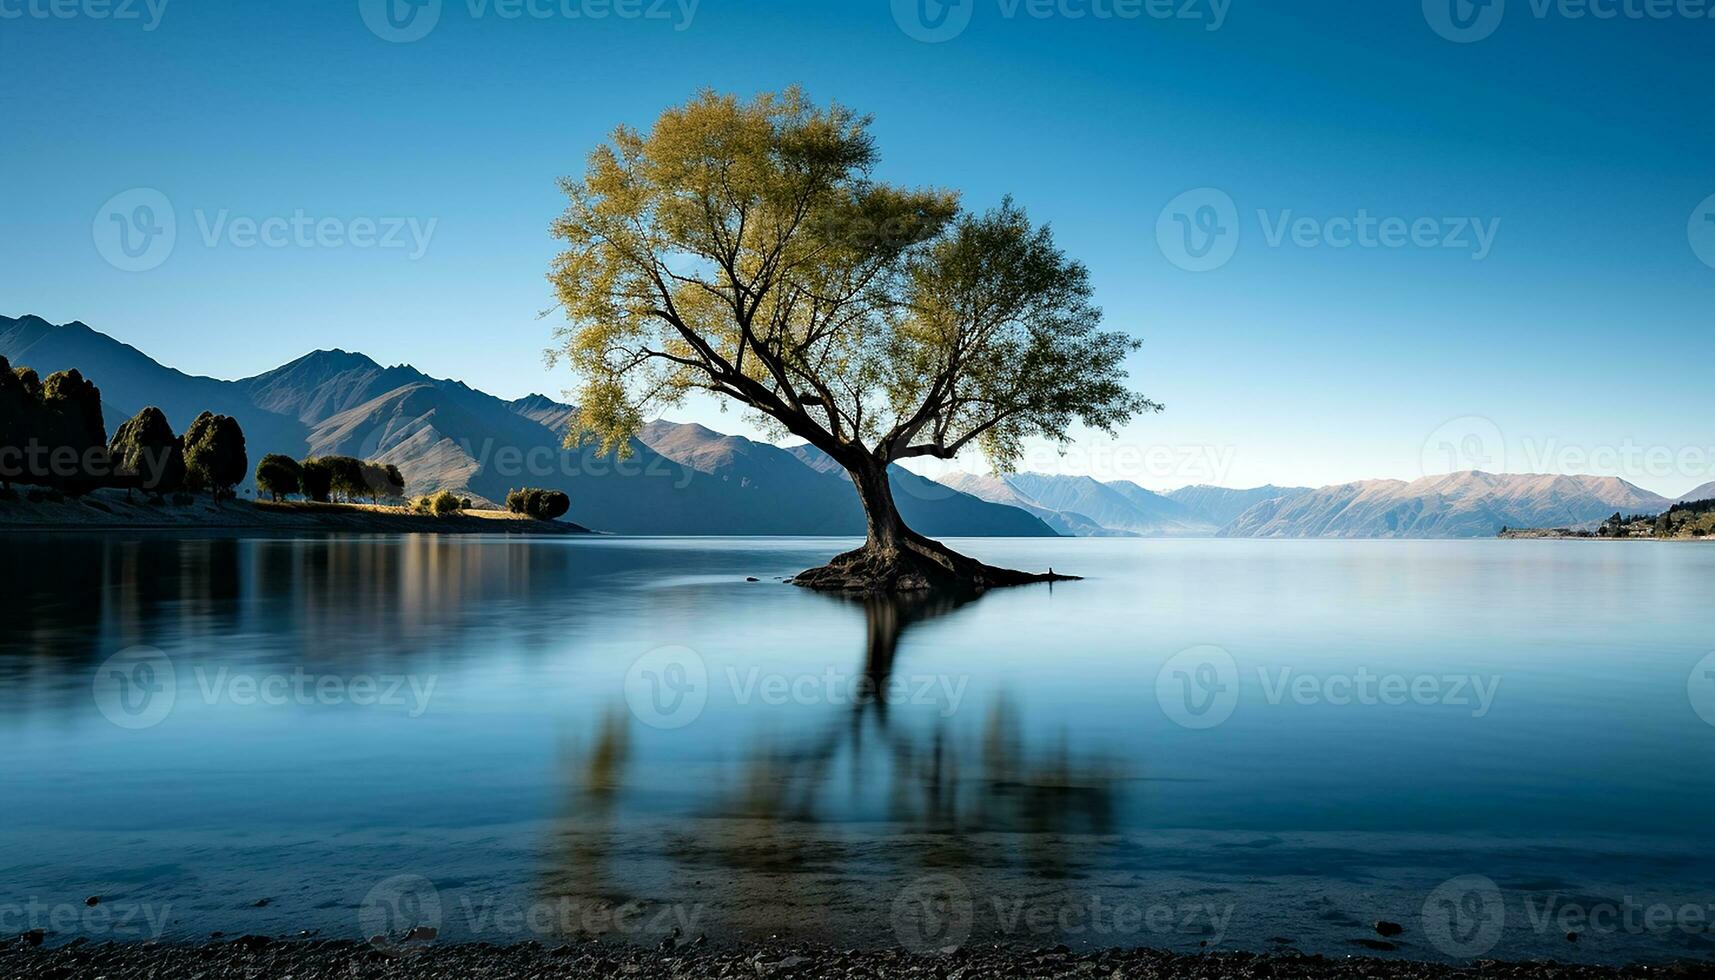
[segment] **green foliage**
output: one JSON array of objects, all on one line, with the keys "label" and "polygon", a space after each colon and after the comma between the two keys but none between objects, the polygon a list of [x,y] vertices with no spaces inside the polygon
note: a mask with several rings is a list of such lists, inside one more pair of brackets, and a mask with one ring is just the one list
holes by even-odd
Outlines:
[{"label": "green foliage", "polygon": [[458,497],[449,491],[443,490],[435,493],[418,497],[413,500],[411,506],[412,510],[421,514],[437,516],[444,516],[457,512],[460,508],[460,501]]},{"label": "green foliage", "polygon": [[1108,432],[1157,404],[1125,389],[1124,360],[1139,344],[1120,332],[1102,331],[1086,268],[1057,249],[1047,226],[1035,226],[1010,199],[982,215],[962,211],[953,192],[887,186],[870,175],[878,159],[868,119],[838,105],[818,108],[796,89],[747,101],[708,93],[663,114],[647,134],[622,127],[591,154],[583,178],[561,181],[571,203],[552,231],[568,244],[549,272],[567,321],[550,356],[564,357],[581,378],[580,419],[568,442],[592,435],[605,451],[623,452],[647,416],[697,390],[715,393],[743,405],[770,433],[797,435],[858,473],[913,455],[950,459],[972,446],[1002,470],[1014,465],[1031,437],[1064,442],[1077,422]]},{"label": "green foliage", "polygon": [[196,417],[186,431],[183,440],[187,487],[194,490],[207,490],[217,498],[231,495],[233,487],[243,480],[249,468],[244,436],[238,422],[231,417],[205,411]]},{"label": "green foliage", "polygon": [[402,473],[395,464],[389,463],[379,467],[380,472],[373,477],[379,485],[379,495],[391,499],[401,499],[404,495],[405,479]]},{"label": "green foliage", "polygon": [[172,493],[184,484],[185,470],[182,444],[162,410],[150,405],[122,424],[116,431],[108,447],[115,473],[114,483],[129,488],[133,486],[155,493]]},{"label": "green foliage", "polygon": [[80,495],[110,480],[112,468],[108,452],[99,390],[75,369],[54,373],[43,383],[29,367],[14,368],[0,357],[0,485],[19,483],[46,486]]},{"label": "green foliage", "polygon": [[45,427],[54,445],[77,447],[81,451],[97,447],[105,448],[107,440],[103,417],[100,391],[75,368],[51,374],[41,386],[42,404],[48,414]]},{"label": "green foliage", "polygon": [[323,458],[308,458],[301,464],[300,481],[302,494],[308,499],[320,502],[328,502],[331,496],[333,474],[332,469]]},{"label": "green foliage", "polygon": [[562,516],[569,511],[570,504],[569,497],[561,491],[538,488],[522,488],[512,490],[507,494],[506,505],[509,512],[525,515],[541,520],[551,520]]},{"label": "green foliage", "polygon": [[303,489],[303,467],[295,460],[288,456],[280,454],[266,454],[259,462],[255,472],[255,482],[259,492],[268,493],[275,502],[288,495],[301,493]]},{"label": "green foliage", "polygon": [[315,499],[324,501],[336,496],[349,502],[364,498],[378,504],[382,499],[400,499],[404,496],[405,479],[396,465],[362,460],[348,456],[321,456],[304,461],[304,491]]}]

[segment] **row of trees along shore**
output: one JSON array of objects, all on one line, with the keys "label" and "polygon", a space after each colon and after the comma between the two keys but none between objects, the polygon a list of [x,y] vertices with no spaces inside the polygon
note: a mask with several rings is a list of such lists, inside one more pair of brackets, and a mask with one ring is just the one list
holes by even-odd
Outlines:
[{"label": "row of trees along shore", "polygon": [[79,496],[103,487],[147,491],[158,495],[203,490],[218,498],[231,496],[248,467],[244,434],[234,418],[209,412],[200,413],[182,434],[175,434],[165,414],[157,407],[147,407],[120,425],[108,441],[99,389],[76,369],[52,373],[43,381],[31,367],[12,367],[6,358],[0,356],[0,488],[10,495],[12,484],[41,487]]},{"label": "row of trees along shore", "polygon": [[348,456],[319,456],[299,461],[282,454],[266,454],[258,464],[255,475],[258,493],[268,493],[276,502],[294,494],[318,502],[367,500],[375,504],[403,499],[405,487],[405,477],[395,464],[363,460]]},{"label": "row of trees along shore", "polygon": [[[249,471],[245,435],[235,418],[210,412],[199,413],[182,435],[176,433],[162,409],[150,405],[122,423],[108,440],[99,388],[75,368],[54,373],[43,381],[31,367],[14,367],[0,356],[0,487],[9,492],[12,484],[41,487],[77,496],[105,487],[163,495],[205,491],[217,499],[230,497]],[[277,499],[292,493],[317,501],[398,498],[404,494],[404,477],[397,467],[343,456],[323,456],[299,462],[281,454],[266,454],[255,473],[258,490]]]}]

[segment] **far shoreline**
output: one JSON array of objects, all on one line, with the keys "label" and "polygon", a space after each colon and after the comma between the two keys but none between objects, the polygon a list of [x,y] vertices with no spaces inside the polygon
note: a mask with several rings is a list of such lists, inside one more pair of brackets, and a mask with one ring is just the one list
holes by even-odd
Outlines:
[{"label": "far shoreline", "polygon": [[458,535],[497,534],[528,536],[556,536],[598,533],[573,522],[537,519],[501,510],[475,509],[436,516],[401,507],[352,503],[280,502],[231,499],[215,502],[202,495],[185,504],[151,500],[146,494],[104,490],[78,498],[29,500],[29,488],[14,487],[12,498],[0,500],[0,532],[241,532],[344,535],[414,533]]}]

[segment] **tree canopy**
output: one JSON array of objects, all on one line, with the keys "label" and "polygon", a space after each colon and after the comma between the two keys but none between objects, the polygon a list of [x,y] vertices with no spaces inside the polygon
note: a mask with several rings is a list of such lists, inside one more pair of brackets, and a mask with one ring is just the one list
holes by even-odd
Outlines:
[{"label": "tree canopy", "polygon": [[117,428],[109,446],[116,472],[116,482],[157,493],[169,493],[178,490],[184,482],[185,470],[182,446],[163,411],[156,406],[148,406]]},{"label": "tree canopy", "polygon": [[1011,468],[1031,437],[1065,442],[1076,422],[1110,432],[1135,414],[1161,406],[1125,388],[1124,360],[1138,343],[1122,332],[1103,331],[1086,268],[1059,250],[1048,227],[1034,225],[1011,199],[979,214],[963,210],[952,191],[893,186],[871,176],[878,157],[868,118],[836,104],[820,108],[795,89],[746,101],[709,92],[663,114],[647,134],[623,126],[590,155],[584,176],[561,181],[570,204],[552,229],[566,244],[549,273],[567,322],[550,357],[564,357],[581,378],[579,426],[567,438],[596,437],[604,450],[624,450],[650,413],[701,390],[735,400],[772,433],[802,437],[851,469],[922,456],[950,459],[968,447],[980,448],[996,468]]},{"label": "tree canopy", "polygon": [[217,496],[229,494],[234,486],[243,480],[248,470],[248,460],[243,432],[234,418],[205,411],[193,420],[183,437],[187,485],[194,489],[207,489]]},{"label": "tree canopy", "polygon": [[303,467],[290,456],[276,453],[263,455],[256,468],[254,478],[258,491],[269,494],[273,500],[278,501],[286,496],[303,492]]}]

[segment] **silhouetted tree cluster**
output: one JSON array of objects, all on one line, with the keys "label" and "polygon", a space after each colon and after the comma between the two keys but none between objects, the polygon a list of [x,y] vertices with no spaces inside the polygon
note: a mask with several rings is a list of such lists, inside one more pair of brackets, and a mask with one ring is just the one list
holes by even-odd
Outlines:
[{"label": "silhouetted tree cluster", "polygon": [[106,452],[106,437],[99,391],[75,369],[54,373],[44,381],[29,367],[14,368],[0,357],[0,482],[45,486],[80,495],[102,484],[113,468]]},{"label": "silhouetted tree cluster", "polygon": [[529,516],[541,520],[553,520],[569,512],[570,500],[564,492],[539,488],[523,488],[510,491],[507,496],[506,504],[508,511]]},{"label": "silhouetted tree cluster", "polygon": [[385,464],[344,456],[323,456],[306,459],[301,465],[301,491],[308,499],[325,502],[335,499],[350,501],[365,499],[377,504],[383,499],[395,500],[404,497],[405,479],[396,464]]},{"label": "silhouetted tree cluster", "polygon": [[110,443],[107,438],[99,388],[76,369],[56,372],[42,382],[30,367],[13,367],[0,356],[0,485],[22,483],[80,495],[101,487],[140,489],[157,494],[174,493],[182,488],[203,489],[225,495],[244,477],[244,436],[236,420],[203,412],[182,437],[176,436],[163,410],[148,406],[118,427]]}]

